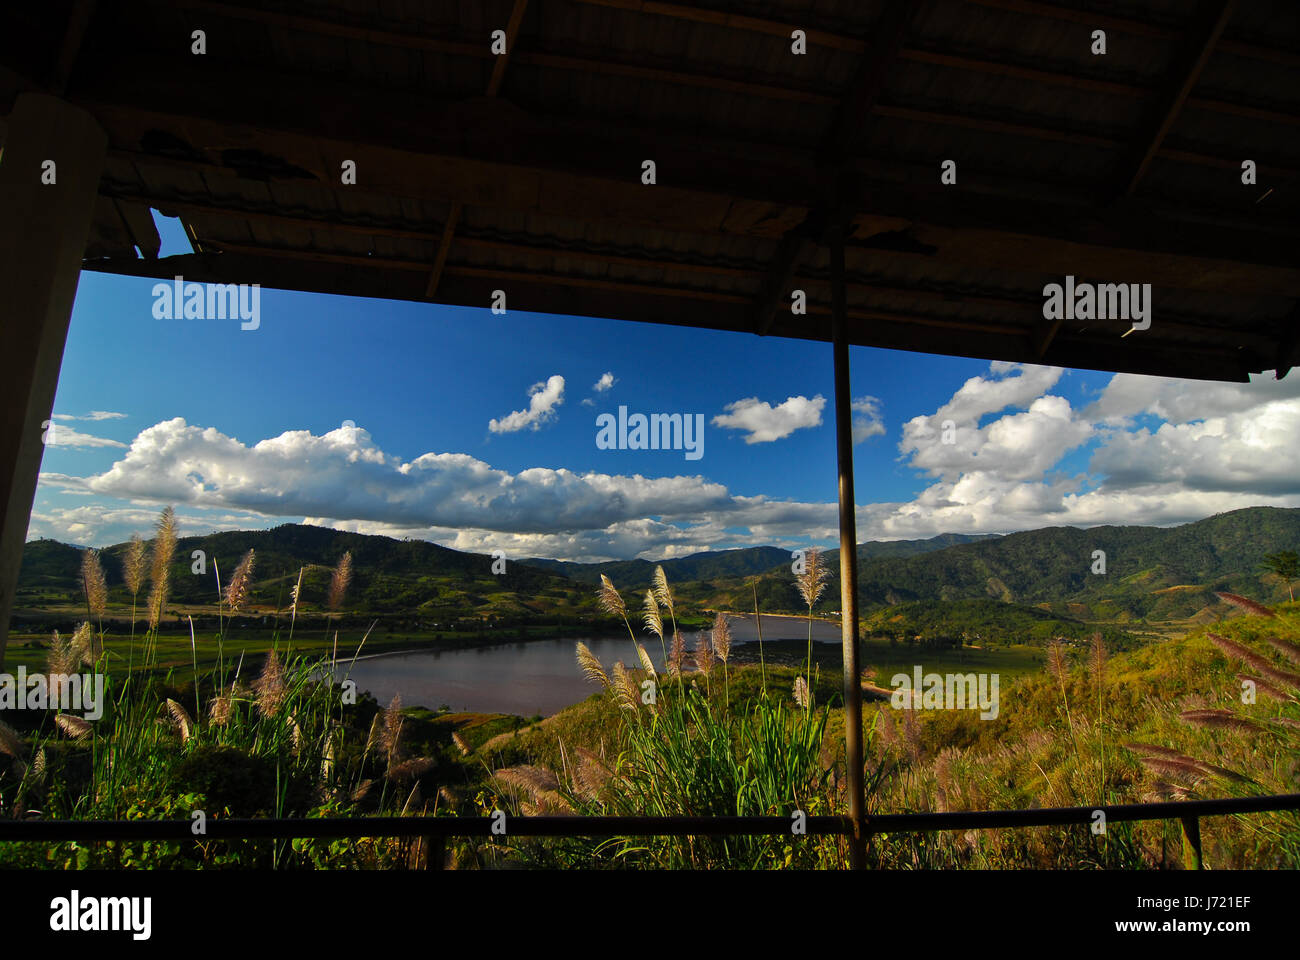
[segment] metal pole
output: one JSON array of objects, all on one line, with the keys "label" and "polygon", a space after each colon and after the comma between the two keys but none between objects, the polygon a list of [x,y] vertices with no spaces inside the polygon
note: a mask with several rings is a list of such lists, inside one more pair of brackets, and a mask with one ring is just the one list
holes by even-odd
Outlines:
[{"label": "metal pole", "polygon": [[856,530],[851,419],[851,402],[844,277],[844,236],[842,224],[837,224],[829,231],[832,296],[832,325],[835,391],[835,411],[839,490],[841,608],[846,757],[851,818],[855,829],[851,841],[851,867],[856,870],[865,868],[865,809],[861,687],[858,648]]}]

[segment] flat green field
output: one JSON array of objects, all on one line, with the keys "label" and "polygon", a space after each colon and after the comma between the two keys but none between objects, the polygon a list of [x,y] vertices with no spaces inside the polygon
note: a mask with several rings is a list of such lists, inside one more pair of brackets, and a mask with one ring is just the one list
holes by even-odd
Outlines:
[{"label": "flat green field", "polygon": [[[960,649],[914,647],[904,644],[892,644],[883,638],[867,638],[862,641],[860,654],[862,670],[875,672],[877,684],[888,687],[890,676],[900,672],[910,673],[919,664],[925,673],[972,672],[997,673],[1009,678],[1034,673],[1042,668],[1044,654],[1041,648],[1018,645],[983,648],[964,647]],[[807,643],[795,640],[765,641],[762,652],[770,664],[798,667],[807,657]],[[833,643],[813,642],[813,660],[823,674],[840,671],[842,660],[840,645]],[[758,644],[748,643],[733,649],[733,658],[740,664],[758,663]]]},{"label": "flat green field", "polygon": [[[523,638],[517,630],[399,632],[373,631],[362,645],[364,631],[340,630],[336,653],[339,660],[346,660],[356,655],[423,649],[451,649],[530,639],[544,639],[573,634],[570,627],[537,626],[529,629]],[[211,631],[196,631],[192,645],[190,632],[163,631],[157,640],[157,661],[160,668],[192,669],[196,661],[200,672],[215,665],[221,657],[231,667],[243,655],[246,659],[262,657],[277,642],[276,631],[268,628],[235,626],[220,649]],[[7,670],[23,665],[30,672],[44,670],[49,634],[11,634],[5,661]],[[281,655],[329,656],[335,651],[333,635],[316,628],[296,629],[290,641],[287,628],[278,632],[278,649]],[[108,632],[104,644],[112,672],[123,670],[132,662],[139,668],[142,632],[136,636],[133,656],[130,635]]]}]

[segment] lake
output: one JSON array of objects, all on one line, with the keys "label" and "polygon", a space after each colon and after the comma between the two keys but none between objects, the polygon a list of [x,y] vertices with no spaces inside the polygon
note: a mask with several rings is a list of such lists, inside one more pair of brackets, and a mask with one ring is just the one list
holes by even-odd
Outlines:
[{"label": "lake", "polygon": [[[461,649],[385,654],[338,664],[335,675],[340,680],[350,675],[361,690],[369,691],[382,705],[388,703],[399,692],[404,705],[435,709],[445,704],[455,711],[482,712],[548,716],[589,696],[599,688],[583,679],[575,660],[575,644],[580,638],[556,640],[539,640]],[[637,664],[637,654],[626,634],[621,638],[583,639],[608,672],[618,659],[630,666]],[[807,621],[796,618],[762,615],[763,640],[807,637]],[[733,643],[742,644],[757,641],[757,632],[752,617],[731,616]],[[840,624],[817,620],[813,622],[814,641],[839,642]],[[637,636],[660,670],[664,657],[657,638],[643,632]],[[697,633],[685,633],[688,652],[694,648]]]}]

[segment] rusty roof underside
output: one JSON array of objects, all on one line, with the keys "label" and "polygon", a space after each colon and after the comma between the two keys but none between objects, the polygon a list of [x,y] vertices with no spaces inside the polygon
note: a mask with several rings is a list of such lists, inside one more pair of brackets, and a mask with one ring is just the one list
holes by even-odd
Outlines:
[{"label": "rusty roof underside", "polygon": [[[766,0],[713,0],[701,5],[625,0],[504,0],[424,4],[401,0],[45,1],[0,9],[0,116],[22,90],[52,91],[90,111],[110,140],[85,270],[475,306],[506,290],[509,309],[594,316],[823,340],[830,338],[829,230],[845,229],[849,338],[855,345],[1224,381],[1299,364],[1300,26],[1292,0],[1198,3],[1150,0],[1105,5],[1015,0]],[[1095,283],[1152,283],[1151,329],[1130,333],[1129,320],[1044,320],[1043,285],[1069,276]],[[184,220],[197,253],[162,258],[149,207]],[[808,315],[791,314],[793,288],[807,291]],[[942,161],[957,161],[957,185],[940,184]],[[1242,185],[1242,160],[1257,163],[1258,185]],[[1106,30],[1107,54],[1091,54],[1092,30]],[[495,29],[509,34],[506,56],[490,50]],[[193,30],[206,31],[207,54],[191,54]],[[806,31],[807,54],[791,52],[793,30]],[[356,185],[340,182],[345,160],[356,162]],[[643,161],[655,161],[657,183],[642,184]]]}]

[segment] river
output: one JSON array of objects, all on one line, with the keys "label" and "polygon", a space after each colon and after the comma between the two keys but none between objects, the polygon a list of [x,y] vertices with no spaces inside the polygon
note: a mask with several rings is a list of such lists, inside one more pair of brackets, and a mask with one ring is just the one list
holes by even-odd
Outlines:
[{"label": "river", "polygon": [[[349,676],[385,706],[399,692],[404,705],[436,708],[445,705],[456,711],[548,716],[587,697],[598,688],[583,679],[575,661],[575,645],[580,638],[518,642],[441,651],[427,650],[378,655],[337,665],[336,679]],[[583,640],[609,671],[617,659],[632,667],[638,658],[628,636]],[[807,638],[806,619],[762,615],[763,639]],[[729,620],[735,645],[752,643],[758,638],[752,617],[732,616]],[[822,620],[813,620],[813,640],[824,642],[839,642],[840,624]],[[641,632],[638,637],[660,670],[664,655],[656,637]],[[694,648],[697,634],[686,633],[688,651]]]}]

